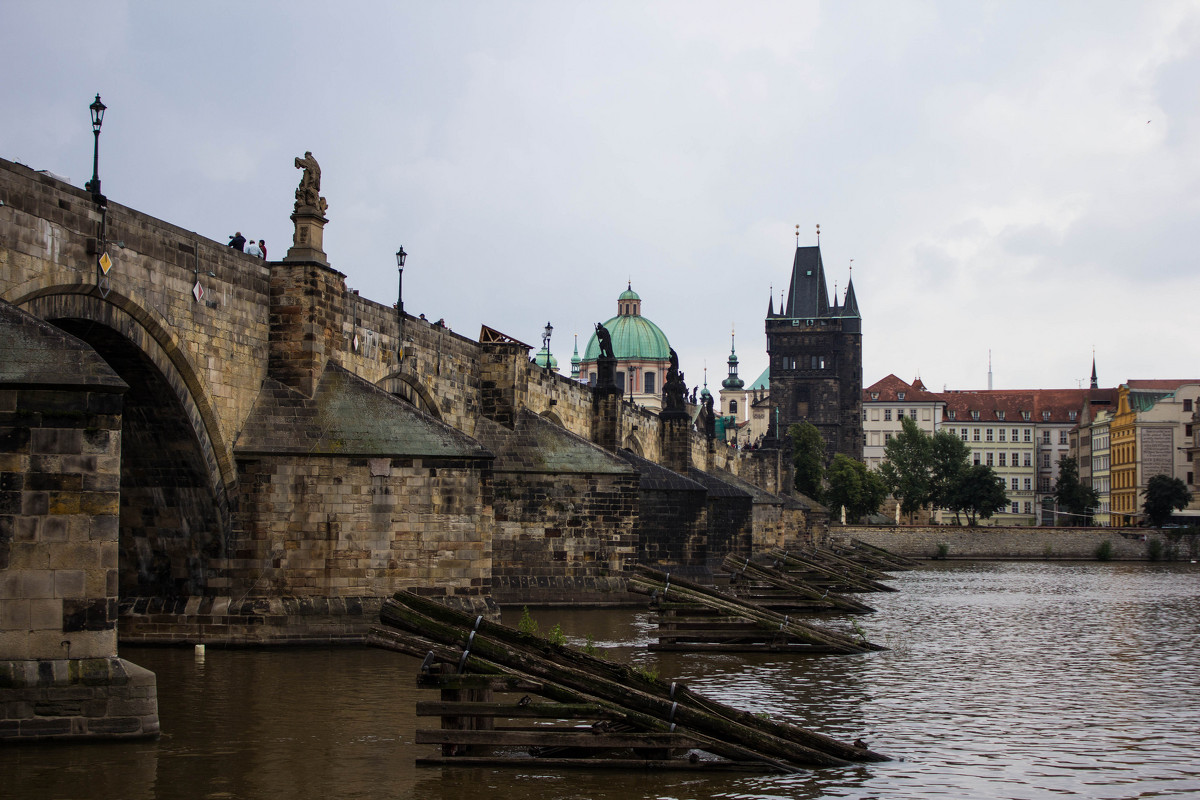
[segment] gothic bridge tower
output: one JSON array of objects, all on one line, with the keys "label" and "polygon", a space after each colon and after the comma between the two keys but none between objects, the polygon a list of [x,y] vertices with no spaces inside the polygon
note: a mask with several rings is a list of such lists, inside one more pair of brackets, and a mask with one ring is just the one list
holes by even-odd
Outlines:
[{"label": "gothic bridge tower", "polygon": [[861,419],[862,359],[861,318],[851,278],[840,307],[836,293],[831,307],[818,239],[817,246],[796,248],[786,301],[776,312],[771,297],[765,323],[770,376],[770,397],[772,418],[768,436],[785,435],[789,424],[808,421],[817,427],[825,441],[827,459],[839,452],[859,460],[863,456],[863,440]]}]

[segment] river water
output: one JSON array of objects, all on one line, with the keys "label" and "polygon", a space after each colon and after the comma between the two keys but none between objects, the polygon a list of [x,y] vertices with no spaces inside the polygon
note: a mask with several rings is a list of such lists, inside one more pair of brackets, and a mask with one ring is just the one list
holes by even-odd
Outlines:
[{"label": "river water", "polygon": [[[646,612],[532,610],[544,632],[557,622],[577,645],[588,636],[613,659],[636,663],[726,702],[847,740],[864,737],[873,749],[896,757],[892,762],[787,775],[708,774],[415,767],[413,758],[434,748],[414,745],[414,702],[433,696],[414,687],[415,659],[370,648],[237,650],[210,649],[202,662],[188,649],[123,647],[121,655],[157,673],[162,737],[154,741],[81,745],[21,745],[0,747],[0,798],[157,799],[194,798],[444,798],[583,799],[698,798],[1087,798],[1200,797],[1200,566],[1108,563],[936,563],[893,577],[898,593],[859,595],[879,613],[854,618],[870,638],[892,649],[859,656],[810,656],[650,654],[641,649],[653,632]],[[823,624],[848,628],[849,617],[827,617]],[[509,609],[504,622],[514,625],[521,611]]]}]

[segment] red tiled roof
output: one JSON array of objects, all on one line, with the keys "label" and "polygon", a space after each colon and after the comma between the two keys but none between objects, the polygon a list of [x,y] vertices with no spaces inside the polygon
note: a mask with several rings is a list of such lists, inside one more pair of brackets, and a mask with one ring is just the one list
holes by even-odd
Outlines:
[{"label": "red tiled roof", "polygon": [[[889,375],[863,390],[862,402],[937,402],[943,399],[940,395],[926,391],[922,388],[918,388],[905,382],[893,374]],[[899,392],[904,392],[905,396],[903,401],[900,401],[898,396]],[[873,400],[871,394],[877,393],[879,397]]]}]

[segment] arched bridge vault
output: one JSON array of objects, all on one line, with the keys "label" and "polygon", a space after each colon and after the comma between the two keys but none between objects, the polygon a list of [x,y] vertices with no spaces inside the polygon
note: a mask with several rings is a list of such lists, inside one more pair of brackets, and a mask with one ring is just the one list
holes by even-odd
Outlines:
[{"label": "arched bridge vault", "polygon": [[122,428],[120,535],[120,595],[184,596],[204,593],[215,574],[210,564],[225,559],[231,533],[231,496],[236,477],[230,448],[221,433],[211,394],[165,319],[155,311],[114,291],[104,299],[78,285],[44,288],[13,303],[90,344],[130,387],[125,396]]}]

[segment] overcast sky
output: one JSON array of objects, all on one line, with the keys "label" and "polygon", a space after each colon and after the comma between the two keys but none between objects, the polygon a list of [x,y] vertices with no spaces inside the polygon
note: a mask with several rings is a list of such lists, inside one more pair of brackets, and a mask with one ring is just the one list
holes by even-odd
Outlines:
[{"label": "overcast sky", "polygon": [[108,108],[101,135],[100,175],[107,197],[224,243],[235,230],[267,241],[273,259],[290,246],[297,157],[310,149],[320,163],[329,219],[324,242],[329,261],[365,296],[390,305],[396,297],[395,250],[406,248],[405,306],[474,339],[483,323],[538,347],[545,322],[554,323],[552,350],[566,373],[575,332],[582,352],[595,322],[611,318],[628,280],[680,355],[688,383],[720,387],[734,325],[743,379],[752,380],[766,367],[764,320],[769,294],[787,283],[799,224],[801,245],[814,245],[817,222],[828,280],[844,293],[851,263],[863,321],[864,386],[892,373],[937,389],[986,389],[990,350],[996,388],[1066,388],[1087,380],[1094,346],[1102,383],[1200,375],[1200,241],[1200,6],[1195,2],[850,2],[720,3],[66,2],[7,0],[0,5],[0,39],[8,72],[0,87],[0,156],[67,177],[79,187],[90,177],[93,142],[87,107],[98,91]]}]

